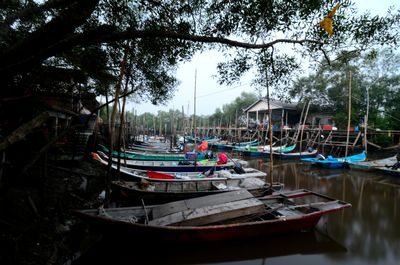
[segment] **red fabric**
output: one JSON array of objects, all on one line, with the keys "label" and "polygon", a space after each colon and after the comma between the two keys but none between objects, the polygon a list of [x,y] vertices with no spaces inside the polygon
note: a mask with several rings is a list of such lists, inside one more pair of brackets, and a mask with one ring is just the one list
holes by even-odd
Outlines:
[{"label": "red fabric", "polygon": [[228,162],[228,158],[226,154],[222,153],[221,153],[218,155],[218,159],[217,164],[226,164]]},{"label": "red fabric", "polygon": [[204,152],[205,151],[208,149],[208,141],[202,141],[200,145],[198,147],[198,151]]},{"label": "red fabric", "polygon": [[167,174],[159,172],[151,171],[147,171],[147,175],[149,178],[158,179],[174,179],[176,178],[172,175]]}]

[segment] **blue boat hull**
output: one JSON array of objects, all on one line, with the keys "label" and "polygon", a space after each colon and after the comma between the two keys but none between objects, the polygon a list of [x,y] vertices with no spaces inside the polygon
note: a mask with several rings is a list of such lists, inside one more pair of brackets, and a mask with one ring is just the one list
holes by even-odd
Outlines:
[{"label": "blue boat hull", "polygon": [[327,159],[311,158],[302,158],[301,161],[306,162],[311,162],[313,165],[326,168],[342,168],[348,165],[347,164],[347,163],[363,161],[365,161],[366,157],[366,153],[364,150],[362,153],[351,156],[339,158],[335,158],[330,156],[329,155]]}]

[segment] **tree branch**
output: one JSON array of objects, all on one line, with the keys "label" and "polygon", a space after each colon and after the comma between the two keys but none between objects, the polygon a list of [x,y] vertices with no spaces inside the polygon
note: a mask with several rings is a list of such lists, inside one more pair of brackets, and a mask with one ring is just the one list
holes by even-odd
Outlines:
[{"label": "tree branch", "polygon": [[8,27],[18,19],[22,20],[40,12],[42,12],[53,8],[57,8],[64,7],[71,4],[71,0],[53,0],[45,2],[41,5],[35,6],[30,5],[27,7],[21,10],[17,13],[7,16],[1,24],[0,22],[0,34],[4,34]]},{"label": "tree branch", "polygon": [[[129,39],[150,38],[154,39],[161,38],[177,39],[203,43],[217,43],[239,48],[252,49],[262,49],[269,48],[279,43],[299,44],[301,45],[308,43],[323,45],[324,43],[316,40],[308,39],[295,40],[289,39],[277,39],[270,42],[257,44],[237,41],[221,37],[187,34],[163,30],[129,30],[122,32],[120,32],[111,27],[104,27],[95,30],[87,35],[90,39],[83,35],[75,36],[75,40],[71,42],[78,45],[84,45],[98,43],[110,42]],[[97,31],[103,34],[99,34],[97,40],[95,37]]]},{"label": "tree branch", "polygon": [[272,47],[279,43],[299,44],[300,45],[307,43],[317,44],[322,46],[324,43],[316,40],[308,39],[293,40],[291,39],[279,39],[266,43],[257,44],[237,41],[221,37],[187,34],[164,30],[129,30],[121,32],[116,28],[108,25],[104,25],[92,30],[84,33],[68,35],[68,37],[44,47],[27,57],[19,59],[14,57],[12,61],[5,65],[0,65],[0,75],[9,75],[22,72],[20,70],[26,68],[26,64],[31,64],[35,62],[39,62],[54,55],[71,49],[77,46],[86,46],[95,44],[106,43],[131,39],[141,39],[145,38],[156,39],[164,38],[184,40],[193,42],[221,44],[234,47],[249,49],[263,49]]},{"label": "tree branch", "polygon": [[60,41],[67,38],[80,26],[84,24],[92,13],[98,3],[99,0],[86,0],[84,1],[72,1],[68,8],[61,11],[59,15],[46,24],[39,28],[37,30],[18,41],[8,49],[0,52],[0,76],[11,76],[17,73],[25,72],[28,69],[32,68],[33,65],[55,55],[48,52],[52,50],[51,47],[57,46]]},{"label": "tree branch", "polygon": [[0,143],[0,151],[1,151],[7,148],[11,145],[25,138],[25,136],[31,132],[35,128],[39,126],[44,122],[46,121],[49,116],[48,112],[43,112],[28,122],[20,126],[3,140]]}]

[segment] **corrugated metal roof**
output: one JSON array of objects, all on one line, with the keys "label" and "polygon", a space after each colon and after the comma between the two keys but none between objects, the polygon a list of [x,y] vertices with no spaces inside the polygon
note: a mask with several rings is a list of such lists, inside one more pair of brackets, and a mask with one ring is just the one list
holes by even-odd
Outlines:
[{"label": "corrugated metal roof", "polygon": [[[250,112],[263,111],[267,111],[268,109],[268,104],[267,99],[263,98],[255,102],[244,110],[244,112]],[[270,100],[270,109],[279,109],[296,110],[297,108],[297,104],[291,103],[287,103],[280,101],[274,100]]]}]

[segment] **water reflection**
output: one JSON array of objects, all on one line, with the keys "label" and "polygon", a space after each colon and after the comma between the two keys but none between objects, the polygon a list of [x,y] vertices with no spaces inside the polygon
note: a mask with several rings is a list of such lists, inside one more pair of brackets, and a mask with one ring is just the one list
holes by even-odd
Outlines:
[{"label": "water reflection", "polygon": [[139,239],[134,240],[116,241],[110,238],[105,238],[73,264],[75,265],[88,264],[152,264],[232,264],[269,264],[269,260],[272,258],[293,256],[292,261],[296,260],[297,255],[314,255],[324,253],[345,253],[346,249],[325,235],[316,231],[311,231],[273,237],[249,241],[235,241],[219,243],[210,243],[199,245],[182,245],[178,246],[164,245],[160,245],[156,242],[149,244],[141,243]]},{"label": "water reflection", "polygon": [[[350,252],[346,255],[326,255],[334,260],[351,264],[397,264],[400,254],[400,214],[400,178],[385,176],[374,173],[355,171],[347,169],[326,169],[314,167],[308,164],[298,163],[289,163],[281,164],[277,163],[274,167],[274,181],[284,181],[286,189],[307,188],[351,203],[353,208],[325,217],[319,222],[319,226],[323,229],[338,242],[344,245]],[[261,165],[261,170],[268,170],[268,161]]]}]

